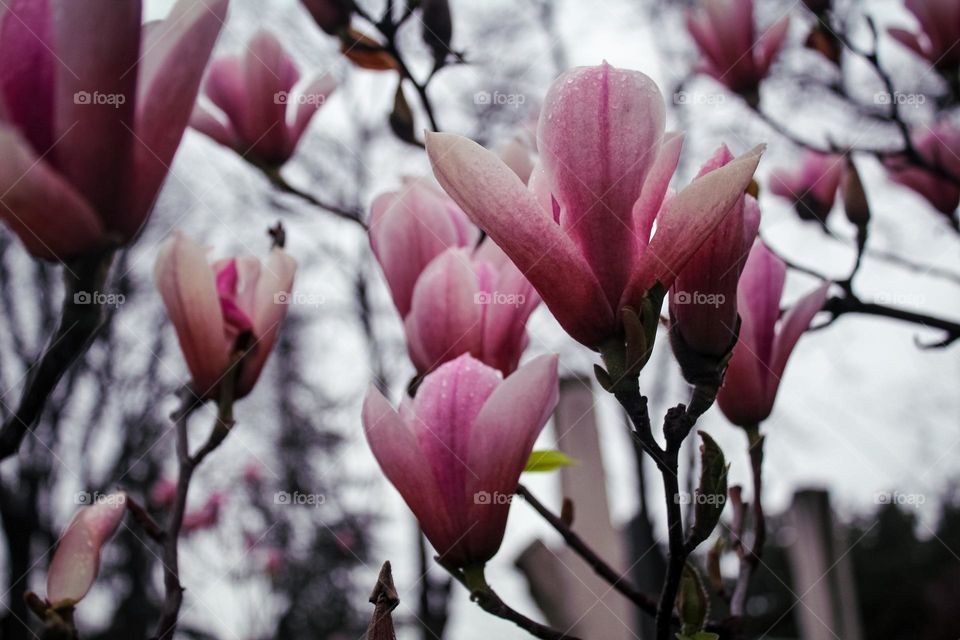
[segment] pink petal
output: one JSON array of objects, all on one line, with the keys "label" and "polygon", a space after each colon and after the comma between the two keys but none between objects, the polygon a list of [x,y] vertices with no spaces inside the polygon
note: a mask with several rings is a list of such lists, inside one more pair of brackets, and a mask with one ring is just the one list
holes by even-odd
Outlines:
[{"label": "pink petal", "polygon": [[290,100],[290,91],[300,77],[296,66],[274,35],[261,30],[249,45],[244,62],[247,96],[248,119],[239,128],[247,144],[258,158],[269,163],[281,164],[292,155],[292,146],[288,134],[287,111]]},{"label": "pink petal", "polygon": [[295,146],[302,136],[315,113],[323,106],[330,95],[337,87],[337,79],[326,72],[314,78],[305,88],[296,92],[297,99],[299,103],[296,107],[295,118],[290,130],[290,142]]},{"label": "pink petal", "polygon": [[[467,466],[475,472],[467,477],[466,497],[471,507],[468,520],[472,526],[466,539],[472,557],[491,558],[500,546],[509,510],[509,501],[498,500],[498,496],[509,498],[514,494],[521,474],[536,440],[557,404],[558,398],[558,356],[545,354],[529,362],[510,376],[491,394],[477,416],[470,433]],[[492,497],[488,502],[476,498],[482,491]]]},{"label": "pink petal", "polygon": [[229,345],[224,330],[224,320],[221,310],[213,270],[207,262],[204,249],[178,231],[160,250],[155,267],[154,278],[171,320],[177,332],[179,343],[191,375],[194,392],[202,398],[214,395],[229,362]]},{"label": "pink petal", "polygon": [[235,148],[238,144],[237,136],[229,123],[225,123],[218,114],[198,102],[195,106],[189,122],[190,127],[209,137],[220,144],[230,148]]},{"label": "pink petal", "polygon": [[[466,353],[442,365],[426,377],[418,390],[413,405],[416,420],[412,427],[422,452],[427,460],[445,502],[449,505],[463,505],[467,477],[477,474],[468,464],[470,433],[474,420],[486,401],[501,382],[501,377],[498,371],[481,363]],[[463,519],[467,510],[459,510],[452,515],[461,532],[467,530]]]},{"label": "pink petal", "polygon": [[48,259],[66,260],[99,248],[104,244],[103,228],[98,217],[86,200],[42,159],[37,158],[27,142],[15,131],[0,123],[0,213],[0,217],[20,238],[28,250],[35,256]]},{"label": "pink petal", "polygon": [[402,191],[383,194],[373,201],[371,208],[369,237],[373,251],[381,266],[390,289],[394,303],[403,318],[409,313],[414,286],[421,273],[434,258],[448,248],[474,245],[479,232],[466,218],[466,214],[444,193],[436,191],[421,179],[408,184]]},{"label": "pink petal", "polygon": [[[484,309],[482,351],[481,360],[508,375],[515,370],[528,340],[526,334],[525,326],[531,314],[540,302],[539,296],[525,277],[509,260],[498,265],[494,262],[488,262],[478,253],[474,260],[490,267],[495,274]],[[485,245],[495,246],[492,242],[484,241]],[[489,249],[483,253],[492,253]]]},{"label": "pink petal", "polygon": [[796,344],[804,332],[808,329],[813,318],[823,307],[831,282],[826,282],[799,300],[783,317],[773,345],[770,367],[773,374],[772,380],[776,382],[770,396],[776,396],[776,389],[785,369],[786,364]]},{"label": "pink petal", "polygon": [[534,164],[531,151],[528,145],[523,142],[519,136],[515,136],[498,149],[498,155],[509,168],[515,172],[522,182],[528,183],[533,170]]},{"label": "pink petal", "polygon": [[[750,351],[762,364],[764,370],[768,369],[771,363],[776,324],[780,314],[780,301],[786,278],[786,264],[768,249],[761,240],[757,240],[745,264],[738,288],[738,307],[742,322],[740,338],[750,345]],[[769,372],[764,371],[764,377]]]},{"label": "pink petal", "polygon": [[684,138],[684,133],[667,132],[664,136],[663,143],[660,149],[656,160],[647,178],[640,196],[633,208],[633,215],[635,228],[637,247],[640,251],[646,248],[655,219],[663,204],[669,185],[678,164]]},{"label": "pink petal", "polygon": [[477,295],[479,291],[476,277],[468,250],[453,248],[447,250],[430,263],[418,280],[413,292],[411,310],[404,322],[410,342],[418,345],[411,355],[419,372],[427,372],[445,362],[465,353],[481,354],[483,327],[481,313],[482,307],[478,304]]},{"label": "pink petal", "polygon": [[289,305],[289,296],[292,291],[297,262],[280,248],[273,248],[266,264],[255,281],[253,300],[253,326],[255,342],[252,351],[245,356],[238,392],[241,396],[249,392],[258,378],[274,346]]},{"label": "pink petal", "polygon": [[134,176],[132,160],[135,100],[141,24],[141,3],[110,0],[70,0],[57,2],[54,15],[58,58],[63,62],[56,66],[55,136],[57,140],[54,158],[56,167],[87,200],[102,219],[106,228],[118,232],[126,239],[141,223],[138,212],[131,212],[124,202],[124,188]]},{"label": "pink petal", "polygon": [[777,55],[785,43],[789,28],[790,21],[789,16],[785,16],[767,28],[760,38],[757,45],[758,59],[758,71],[762,76],[766,75]]},{"label": "pink petal", "polygon": [[470,140],[455,135],[429,133],[427,137],[427,149],[434,171],[443,187],[464,210],[505,252],[534,286],[560,323],[571,336],[585,345],[597,345],[615,330],[615,319],[601,287],[586,261],[573,243],[549,217],[515,174],[494,155]]},{"label": "pink petal", "polygon": [[[726,354],[736,335],[737,315],[737,286],[741,271],[757,233],[760,220],[759,207],[753,197],[744,194],[733,207],[733,211],[726,217],[685,266],[671,289],[670,307],[671,315],[686,344],[699,353],[719,357]],[[724,144],[701,170],[700,175],[716,170],[732,160],[732,156]],[[717,296],[705,306],[691,298],[694,294]],[[676,303],[679,292],[687,295],[689,300],[683,304]]]},{"label": "pink petal", "polygon": [[891,28],[887,31],[892,38],[913,51],[920,56],[926,58],[927,56],[917,36],[906,30],[898,28]]},{"label": "pink petal", "polygon": [[0,6],[0,60],[4,61],[0,72],[0,112],[6,112],[4,119],[16,126],[30,143],[37,154],[41,155],[47,152],[53,144],[54,67],[56,63],[53,52],[52,24],[48,0],[6,0],[4,6]]},{"label": "pink petal", "polygon": [[210,63],[204,87],[207,97],[227,116],[233,130],[238,133],[244,130],[245,124],[249,118],[249,109],[243,63],[240,58],[233,56],[225,56],[214,60]]},{"label": "pink petal", "polygon": [[125,494],[121,492],[102,497],[95,504],[81,509],[73,519],[60,540],[47,574],[47,598],[54,606],[73,605],[80,601],[88,592],[99,572],[101,547],[116,533],[125,513]]},{"label": "pink petal", "polygon": [[634,276],[620,304],[637,308],[645,292],[657,281],[669,288],[690,258],[731,211],[733,205],[744,193],[752,178],[764,148],[762,144],[720,168],[696,179],[687,187],[670,200],[658,218],[656,231],[634,272]]},{"label": "pink petal", "polygon": [[777,381],[771,367],[776,324],[778,320],[780,300],[785,280],[786,265],[757,239],[744,267],[738,290],[738,308],[742,322],[739,337],[724,378],[724,382],[717,399],[721,409],[730,421],[741,426],[755,425],[767,418],[772,410]]},{"label": "pink petal", "polygon": [[428,461],[421,450],[411,426],[391,407],[386,399],[372,386],[367,392],[362,411],[362,422],[366,439],[376,459],[388,480],[393,484],[416,516],[427,537],[438,551],[442,553],[452,547],[461,535],[453,521],[456,509],[462,511],[462,497],[453,506],[443,500],[444,494],[439,490]]},{"label": "pink petal", "polygon": [[150,29],[143,43],[138,79],[135,128],[137,139],[134,144],[135,180],[129,197],[130,207],[121,230],[127,237],[135,234],[146,218],[166,177],[191,115],[205,67],[226,17],[228,0],[178,0],[166,19]]},{"label": "pink petal", "polygon": [[632,209],[639,196],[646,177],[657,156],[664,131],[665,112],[662,96],[653,81],[642,73],[614,68],[605,63],[601,66],[576,68],[560,76],[552,85],[546,97],[539,126],[538,143],[542,163],[550,179],[551,191],[562,209],[561,225],[577,243],[611,302],[618,300],[633,267],[636,244],[633,234]]}]

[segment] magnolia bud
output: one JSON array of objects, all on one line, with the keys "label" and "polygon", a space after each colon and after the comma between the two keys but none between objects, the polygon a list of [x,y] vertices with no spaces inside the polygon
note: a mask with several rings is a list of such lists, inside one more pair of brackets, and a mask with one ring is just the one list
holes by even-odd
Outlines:
[{"label": "magnolia bud", "polygon": [[452,38],[452,20],[448,0],[421,0],[423,25],[422,36],[423,40],[433,51],[435,61],[439,66],[444,61],[449,51]]},{"label": "magnolia bud", "polygon": [[869,222],[871,215],[869,204],[865,190],[855,165],[849,157],[844,180],[841,187],[845,212],[846,216],[850,222],[858,227],[865,227]]},{"label": "magnolia bud", "polygon": [[700,449],[701,459],[701,473],[695,501],[694,522],[690,534],[690,544],[695,546],[707,539],[719,522],[726,501],[727,489],[727,474],[728,468],[722,451],[715,441],[705,431],[698,431],[702,441]]},{"label": "magnolia bud", "polygon": [[337,34],[340,29],[349,25],[351,13],[349,3],[344,0],[301,0],[316,22],[324,32],[333,35]]}]

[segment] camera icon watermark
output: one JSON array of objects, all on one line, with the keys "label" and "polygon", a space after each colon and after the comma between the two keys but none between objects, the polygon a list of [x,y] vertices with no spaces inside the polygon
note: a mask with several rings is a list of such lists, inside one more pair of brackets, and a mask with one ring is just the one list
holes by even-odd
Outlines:
[{"label": "camera icon watermark", "polygon": [[716,506],[725,505],[727,498],[725,494],[703,493],[698,491],[692,494],[685,492],[680,492],[674,495],[674,503],[681,505],[709,505]]},{"label": "camera icon watermark", "polygon": [[723,104],[727,101],[725,95],[718,93],[709,93],[703,94],[680,91],[673,94],[673,103],[676,105],[701,105],[714,106]]},{"label": "camera icon watermark", "polygon": [[89,506],[102,504],[106,504],[112,506],[120,506],[125,504],[126,498],[125,494],[106,494],[98,492],[78,492],[74,497],[74,503],[83,506]]},{"label": "camera icon watermark", "polygon": [[910,506],[917,507],[926,503],[926,498],[924,494],[902,493],[894,491],[895,492],[877,492],[875,495],[875,503],[881,505],[891,504],[901,506]]},{"label": "camera icon watermark", "polygon": [[320,294],[297,292],[279,292],[274,295],[274,303],[281,305],[294,305],[319,307],[325,303],[325,297]]},{"label": "camera icon watermark", "polygon": [[119,307],[125,303],[125,295],[118,293],[108,293],[96,291],[89,292],[85,291],[74,292],[73,303],[77,305],[93,305]]},{"label": "camera icon watermark", "polygon": [[874,103],[878,105],[889,105],[894,104],[900,106],[920,106],[925,104],[927,100],[925,94],[907,93],[897,91],[891,94],[887,92],[878,92],[874,94]]},{"label": "camera icon watermark", "polygon": [[309,94],[293,93],[286,91],[279,91],[274,94],[273,100],[275,104],[282,105],[302,105],[321,106],[325,103],[327,96],[319,94]]},{"label": "camera icon watermark", "polygon": [[102,93],[98,91],[89,92],[81,90],[74,93],[73,100],[75,104],[97,106],[105,105],[117,108],[126,103],[126,96],[121,93]]},{"label": "camera icon watermark", "polygon": [[279,491],[274,494],[274,504],[286,506],[307,506],[318,507],[326,503],[326,497],[324,494],[316,493],[307,493],[296,491],[292,493],[284,491]]},{"label": "camera icon watermark", "polygon": [[474,294],[474,304],[481,305],[507,305],[517,307],[522,306],[526,301],[526,295],[517,293],[505,293],[493,291],[494,292],[479,292]]},{"label": "camera icon watermark", "polygon": [[879,291],[873,295],[874,302],[878,304],[891,304],[920,306],[926,303],[926,296],[922,294],[906,292]]},{"label": "camera icon watermark", "polygon": [[508,505],[517,500],[522,500],[521,496],[511,493],[502,493],[498,491],[493,492],[479,491],[474,494],[474,504],[479,505]]},{"label": "camera icon watermark", "polygon": [[678,305],[688,305],[711,306],[718,308],[725,303],[726,297],[724,294],[712,293],[678,291],[671,294],[673,304]]},{"label": "camera icon watermark", "polygon": [[498,91],[491,92],[485,91],[481,91],[474,94],[474,103],[478,105],[486,105],[507,106],[518,108],[526,102],[526,95],[519,93],[505,93]]}]

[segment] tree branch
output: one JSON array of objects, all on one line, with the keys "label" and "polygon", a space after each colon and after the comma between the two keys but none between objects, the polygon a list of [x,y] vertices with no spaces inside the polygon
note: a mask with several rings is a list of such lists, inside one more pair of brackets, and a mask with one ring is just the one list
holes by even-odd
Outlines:
[{"label": "tree branch", "polygon": [[553,527],[563,538],[567,545],[585,561],[595,573],[632,602],[640,609],[649,615],[655,616],[657,612],[657,601],[635,588],[626,576],[621,575],[601,558],[559,517],[553,513],[546,507],[523,485],[519,485],[516,492]]}]

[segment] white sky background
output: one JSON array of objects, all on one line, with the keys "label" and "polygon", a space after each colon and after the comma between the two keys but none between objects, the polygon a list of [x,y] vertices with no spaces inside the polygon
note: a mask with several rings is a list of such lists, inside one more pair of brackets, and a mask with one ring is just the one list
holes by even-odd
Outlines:
[{"label": "white sky background", "polygon": [[[849,315],[826,330],[804,337],[787,370],[773,417],[763,426],[768,437],[765,464],[765,500],[771,513],[783,509],[798,486],[829,486],[836,505],[845,515],[873,510],[876,491],[895,491],[928,496],[923,526],[933,526],[931,503],[960,472],[959,348],[920,352],[913,343],[915,335],[929,343],[938,336],[913,326]],[[336,52],[336,44],[313,27],[295,0],[235,1],[219,48],[236,52],[256,28],[266,27],[285,35],[305,74],[328,67],[348,81],[315,118],[303,148],[340,149],[348,162],[349,131],[359,121],[385,124],[395,83],[381,74],[351,71]],[[558,22],[571,64],[596,64],[605,59],[614,65],[639,69],[656,79],[666,93],[690,61],[658,54],[657,27],[646,22],[640,3],[603,0],[596,2],[556,2]],[[870,244],[931,264],[957,270],[958,241],[919,199],[901,188],[886,185],[875,161],[860,162],[875,216]],[[373,509],[388,515],[368,571],[370,584],[381,561],[391,559],[403,603],[398,612],[412,612],[417,594],[409,588],[418,576],[409,513],[396,492],[382,479],[361,436],[358,404],[345,464],[353,474],[370,476],[376,488]],[[772,142],[760,169],[761,185],[771,168],[795,161],[797,152],[754,119],[737,99],[729,95],[721,105],[693,107],[694,129],[688,134],[682,179],[686,180],[722,140],[737,154],[762,141]],[[224,150],[190,132],[174,166],[177,179],[206,194],[211,181],[224,186],[205,199],[227,219],[258,220],[244,210],[266,186]],[[793,260],[842,277],[849,267],[853,251],[826,240],[814,226],[799,223],[786,203],[767,194],[761,199],[764,236]],[[950,317],[960,317],[958,286],[916,276],[868,260],[857,283],[864,299],[885,295],[905,306]],[[446,69],[430,89],[443,126],[467,129],[470,105],[456,104],[470,84],[482,91],[498,57],[511,55],[485,47],[483,42],[465,41],[473,26],[457,21],[454,42],[480,63],[478,67]],[[537,536],[554,541],[558,538],[523,504],[514,506],[503,549],[487,570],[490,581],[505,599],[523,612],[536,613],[523,582],[511,567],[516,554]],[[600,406],[614,520],[623,523],[636,509],[632,457],[614,405],[603,397]],[[525,637],[511,625],[492,618],[467,601],[465,590],[455,586],[449,637],[464,640]],[[587,371],[593,355],[572,346],[543,309],[531,321],[532,353],[563,349],[562,370]],[[368,371],[327,326],[318,329],[319,376],[335,370],[347,385],[362,385]],[[319,213],[283,218],[290,231],[292,253],[309,252],[314,237],[332,243],[355,232]],[[373,158],[374,180],[383,188],[395,186],[400,175],[427,171],[422,151],[392,144],[382,157]],[[216,602],[236,592],[220,586],[187,597],[204,599],[223,613],[218,629],[224,638],[246,638],[257,632],[246,617],[247,602]],[[732,462],[733,482],[746,480],[742,436],[714,409],[699,424],[716,437]],[[806,112],[773,84],[775,111],[797,131],[818,126],[818,113]],[[307,150],[287,167],[289,180],[321,194],[344,187],[311,182],[311,164]],[[544,48],[542,61],[534,59],[521,91],[535,100],[549,83],[549,54]],[[238,225],[186,219],[185,230],[218,229],[218,246],[236,246]],[[671,365],[668,398],[654,398],[654,416],[686,397],[686,391]],[[462,20],[466,9],[495,12],[513,3],[452,0],[455,19]],[[891,0],[869,3],[880,21],[910,22]],[[315,274],[300,273],[296,289],[337,298]],[[554,478],[538,477],[523,480],[538,494],[557,505]],[[882,53],[896,69],[912,69],[918,64],[892,45]],[[147,0],[147,17],[160,17],[172,4],[171,0]],[[813,282],[796,276],[788,285],[790,299],[810,289]],[[703,78],[689,87],[695,94],[719,95],[718,87]],[[642,380],[648,389],[664,367],[652,362]],[[688,47],[687,35],[674,25],[672,46]],[[835,211],[835,228],[848,238],[851,232]],[[794,19],[791,43],[802,39],[801,21]],[[659,503],[660,479],[652,479],[654,505]],[[760,20],[767,24],[777,16],[764,9]],[[661,340],[659,357],[667,358],[667,340]],[[358,243],[350,239],[344,250],[354,252]]]}]

